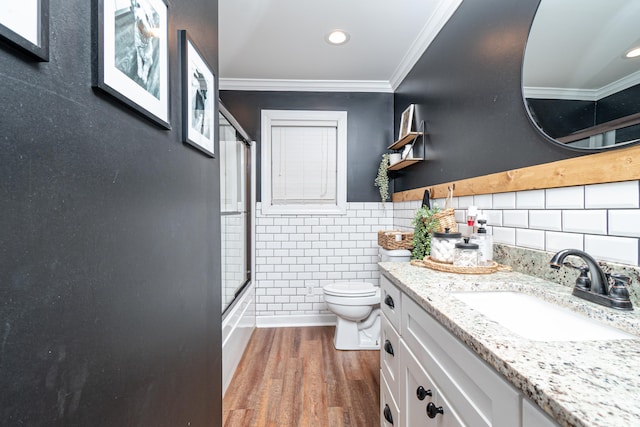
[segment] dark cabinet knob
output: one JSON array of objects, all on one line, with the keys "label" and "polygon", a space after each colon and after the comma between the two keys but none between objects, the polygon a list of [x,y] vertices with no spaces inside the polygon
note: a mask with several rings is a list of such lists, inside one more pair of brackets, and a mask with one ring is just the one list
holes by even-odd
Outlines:
[{"label": "dark cabinet knob", "polygon": [[383,411],[383,414],[386,421],[393,425],[393,419],[391,411],[387,403],[386,405],[385,403],[385,407]]},{"label": "dark cabinet knob", "polygon": [[417,389],[416,394],[418,399],[422,401],[423,400],[428,396],[432,396],[432,393],[430,389],[428,390],[424,389],[424,387],[423,386],[419,386]]},{"label": "dark cabinet knob", "polygon": [[427,406],[426,410],[428,417],[433,419],[434,418],[439,414],[443,414],[444,412],[442,407],[436,407],[436,406],[433,402],[429,402]]},{"label": "dark cabinet knob", "polygon": [[384,346],[384,350],[389,354],[392,356],[394,356],[394,352],[393,347],[390,341],[389,340],[385,340]]},{"label": "dark cabinet knob", "polygon": [[394,309],[395,307],[393,298],[389,295],[388,294],[385,298],[384,302],[389,308]]}]

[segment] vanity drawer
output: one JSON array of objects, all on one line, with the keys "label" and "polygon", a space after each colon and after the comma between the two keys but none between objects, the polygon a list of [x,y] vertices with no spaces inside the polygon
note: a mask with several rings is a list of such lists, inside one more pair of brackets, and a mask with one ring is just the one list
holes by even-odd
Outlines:
[{"label": "vanity drawer", "polygon": [[380,361],[381,369],[388,384],[393,396],[399,396],[399,375],[400,351],[400,338],[397,332],[391,325],[384,314],[381,317],[381,338]]},{"label": "vanity drawer", "polygon": [[520,424],[520,397],[518,392],[497,373],[409,297],[403,294],[401,336],[435,384],[437,389],[455,406],[454,410],[465,424],[475,426],[511,427]]},{"label": "vanity drawer", "polygon": [[[464,423],[456,412],[455,407],[448,401],[446,397],[425,371],[423,366],[416,359],[409,349],[408,350],[403,342],[402,357],[402,390],[403,396],[399,399],[402,405],[399,409],[402,413],[407,427],[422,426],[453,427],[487,427],[478,416],[473,422]],[[429,416],[429,411],[431,405],[431,411],[436,410]]]},{"label": "vanity drawer", "polygon": [[380,303],[382,311],[396,331],[400,332],[401,316],[401,291],[394,285],[382,274],[380,278],[381,298],[381,303]]},{"label": "vanity drawer", "polygon": [[396,401],[391,393],[388,385],[381,371],[380,382],[381,386],[380,405],[380,427],[395,427],[402,426],[400,418],[401,415]]}]

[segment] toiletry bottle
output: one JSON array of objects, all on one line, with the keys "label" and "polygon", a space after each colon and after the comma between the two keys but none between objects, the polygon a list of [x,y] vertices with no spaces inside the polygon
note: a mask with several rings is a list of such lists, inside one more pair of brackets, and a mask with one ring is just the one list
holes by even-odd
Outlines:
[{"label": "toiletry bottle", "polygon": [[486,221],[485,219],[478,219],[479,228],[478,228],[477,232],[472,235],[471,240],[474,243],[478,244],[479,248],[479,254],[478,265],[483,266],[490,265],[493,259],[493,241],[492,236],[488,234],[485,227]]}]

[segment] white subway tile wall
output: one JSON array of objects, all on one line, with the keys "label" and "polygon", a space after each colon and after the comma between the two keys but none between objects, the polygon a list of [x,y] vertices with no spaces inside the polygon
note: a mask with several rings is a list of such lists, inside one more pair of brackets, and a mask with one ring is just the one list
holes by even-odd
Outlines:
[{"label": "white subway tile wall", "polygon": [[[378,281],[378,258],[377,231],[394,229],[411,231],[415,212],[421,205],[421,200],[395,203],[348,203],[347,215],[298,215],[262,216],[259,204],[256,210],[256,315],[264,317],[325,315],[329,313],[323,299],[322,286],[332,281],[347,280]],[[489,231],[493,234],[495,242],[554,252],[566,248],[583,249],[598,259],[635,266],[639,266],[640,218],[640,181],[518,192],[514,192],[453,199],[453,207],[460,211],[456,216],[461,223],[466,220],[466,208],[473,204],[485,209],[488,219]],[[444,198],[432,201],[444,209]]]},{"label": "white subway tile wall", "polygon": [[[392,203],[348,203],[347,215],[263,215],[259,202],[256,211],[256,316],[261,317],[290,317],[329,314],[321,288],[329,282],[344,280],[368,281],[377,284],[379,276],[377,234],[378,230],[393,230],[393,217],[394,207]],[[395,229],[409,228],[409,224]],[[408,214],[412,218],[415,208]]]},{"label": "white subway tile wall", "polygon": [[634,208],[640,207],[639,188],[636,180],[616,183],[591,185],[585,186],[585,207],[588,209]]},{"label": "white subway tile wall", "polygon": [[573,187],[554,188],[545,190],[546,206],[547,209],[584,209],[584,186],[575,186]]},{"label": "white subway tile wall", "polygon": [[529,191],[522,191],[516,193],[516,207],[519,209],[545,209],[545,197],[544,190],[531,190]]},{"label": "white subway tile wall", "polygon": [[[568,247],[587,251],[597,259],[635,266],[640,266],[640,180],[623,182],[494,194],[490,195],[474,196],[473,203],[484,208],[488,219],[489,229],[497,243],[533,248],[554,252]],[[407,227],[413,217],[413,210],[419,207],[419,202],[403,202],[394,204],[394,227]],[[454,198],[453,205],[461,211],[456,213],[457,222],[462,223],[466,220],[466,208],[472,204],[469,196]],[[438,204],[443,207],[444,199],[437,199]]]}]

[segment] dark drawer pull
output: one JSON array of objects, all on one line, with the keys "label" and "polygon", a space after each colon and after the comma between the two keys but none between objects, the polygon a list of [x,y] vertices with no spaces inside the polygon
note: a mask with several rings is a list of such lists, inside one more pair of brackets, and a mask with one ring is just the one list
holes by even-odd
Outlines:
[{"label": "dark drawer pull", "polygon": [[393,425],[393,419],[391,411],[387,403],[386,405],[385,403],[385,407],[383,411],[383,414],[386,421]]},{"label": "dark drawer pull", "polygon": [[423,386],[419,386],[417,389],[416,394],[418,399],[422,401],[423,400],[428,396],[432,396],[432,393],[430,389],[426,390]]},{"label": "dark drawer pull", "polygon": [[394,356],[394,351],[391,343],[389,340],[385,340],[384,346],[384,350],[389,354],[392,356]]},{"label": "dark drawer pull", "polygon": [[394,309],[395,307],[393,298],[389,295],[388,294],[385,298],[384,302],[389,308]]},{"label": "dark drawer pull", "polygon": [[436,406],[433,402],[429,402],[426,409],[427,414],[429,418],[434,418],[439,414],[444,414],[443,407],[436,407]]}]

